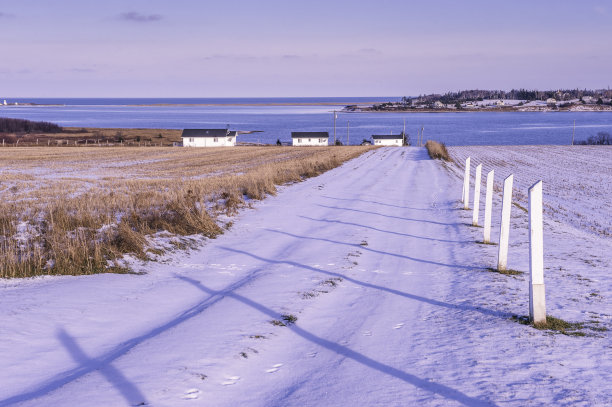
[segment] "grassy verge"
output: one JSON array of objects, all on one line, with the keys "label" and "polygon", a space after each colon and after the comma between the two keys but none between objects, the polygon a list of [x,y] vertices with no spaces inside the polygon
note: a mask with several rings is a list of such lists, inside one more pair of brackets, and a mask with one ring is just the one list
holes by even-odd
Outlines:
[{"label": "grassy verge", "polygon": [[232,215],[250,199],[258,200],[275,193],[277,186],[315,176],[338,166],[370,149],[362,147],[287,148],[281,147],[239,147],[227,149],[185,149],[151,148],[145,156],[140,149],[110,148],[101,151],[97,148],[17,148],[0,150],[0,278],[7,278],[67,274],[71,275],[129,271],[122,260],[127,252],[143,259],[154,253],[159,254],[164,250],[156,248],[150,238],[157,233],[168,232],[174,237],[197,235],[213,238],[224,231],[220,215]]},{"label": "grassy verge", "polygon": [[490,272],[493,272],[506,275],[520,275],[525,274],[521,271],[510,269],[508,269],[500,270],[496,268],[492,268],[490,267],[486,269]]},{"label": "grassy verge", "polygon": [[446,148],[445,144],[430,140],[428,140],[425,145],[427,149],[429,156],[433,159],[440,159],[446,161],[451,161],[449,154]]},{"label": "grassy verge", "polygon": [[584,324],[580,323],[574,323],[562,320],[562,319],[547,315],[545,323],[532,323],[527,316],[522,316],[514,315],[511,319],[522,324],[531,326],[536,329],[556,332],[570,336],[586,336],[586,334],[580,330],[584,329]]}]

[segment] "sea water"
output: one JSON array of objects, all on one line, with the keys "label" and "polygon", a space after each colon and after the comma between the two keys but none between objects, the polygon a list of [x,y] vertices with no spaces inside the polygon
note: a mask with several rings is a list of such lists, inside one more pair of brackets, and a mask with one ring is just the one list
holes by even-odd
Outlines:
[{"label": "sea water", "polygon": [[400,134],[405,129],[413,144],[417,141],[417,134],[422,131],[424,140],[431,139],[451,145],[515,145],[538,144],[570,144],[575,130],[575,141],[584,140],[600,132],[612,133],[612,112],[470,112],[436,113],[358,113],[338,112],[335,121],[333,112],[341,110],[346,104],[391,101],[396,101],[400,98],[366,98],[284,98],[164,99],[17,99],[22,103],[39,103],[41,106],[0,106],[0,116],[52,122],[67,127],[144,128],[176,129],[191,128],[224,128],[228,126],[232,130],[261,132],[239,136],[239,141],[261,143],[290,142],[292,131],[328,131],[332,142],[335,138],[345,143],[358,144],[376,134]]}]

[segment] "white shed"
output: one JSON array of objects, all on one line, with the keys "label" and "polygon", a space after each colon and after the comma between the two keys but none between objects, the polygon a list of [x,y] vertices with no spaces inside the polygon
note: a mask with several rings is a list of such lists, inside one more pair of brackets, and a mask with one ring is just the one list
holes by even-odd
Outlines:
[{"label": "white shed", "polygon": [[291,134],[293,146],[328,146],[329,136],[328,132],[292,132]]},{"label": "white shed", "polygon": [[182,135],[183,147],[230,147],[236,145],[237,132],[226,129],[183,129]]},{"label": "white shed", "polygon": [[372,135],[371,137],[375,146],[402,146],[404,139],[402,133],[397,135]]}]

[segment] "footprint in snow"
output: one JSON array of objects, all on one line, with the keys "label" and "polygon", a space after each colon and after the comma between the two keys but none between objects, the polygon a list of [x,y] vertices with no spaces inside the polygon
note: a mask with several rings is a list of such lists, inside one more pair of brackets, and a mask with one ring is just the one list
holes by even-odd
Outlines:
[{"label": "footprint in snow", "polygon": [[308,354],[308,356],[313,358],[317,356],[318,352],[312,352]]},{"label": "footprint in snow", "polygon": [[394,329],[401,329],[404,325],[404,323],[400,323],[396,324],[393,328]]},{"label": "footprint in snow", "polygon": [[370,331],[364,331],[363,334],[365,336],[372,336],[372,332]]},{"label": "footprint in snow", "polygon": [[197,399],[201,393],[199,389],[197,389],[193,388],[195,389],[190,389],[186,391],[182,398],[185,399]]},{"label": "footprint in snow", "polygon": [[221,383],[223,386],[232,385],[236,384],[237,381],[240,380],[240,376],[229,376],[231,377],[226,377],[227,380]]},{"label": "footprint in snow", "polygon": [[274,373],[278,371],[281,366],[282,368],[283,364],[276,364],[271,368],[266,370],[267,373]]}]

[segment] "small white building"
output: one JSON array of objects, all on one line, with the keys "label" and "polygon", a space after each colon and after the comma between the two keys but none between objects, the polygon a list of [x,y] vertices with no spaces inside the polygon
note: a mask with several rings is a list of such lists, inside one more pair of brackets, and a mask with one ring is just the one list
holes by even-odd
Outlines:
[{"label": "small white building", "polygon": [[555,102],[557,102],[555,98],[549,98],[545,100],[548,105],[555,104],[557,103]]},{"label": "small white building", "polygon": [[582,99],[586,104],[590,104],[595,103],[596,99],[594,97],[590,96],[583,96]]},{"label": "small white building", "polygon": [[329,142],[329,136],[328,132],[292,132],[291,134],[293,146],[327,146]]},{"label": "small white building", "polygon": [[404,138],[402,134],[396,135],[372,135],[371,137],[375,146],[402,146],[403,144]]},{"label": "small white building", "polygon": [[447,107],[440,101],[435,101],[433,106],[435,107],[433,108],[439,109]]},{"label": "small white building", "polygon": [[236,145],[237,132],[226,129],[183,129],[182,135],[183,147],[232,147]]}]

